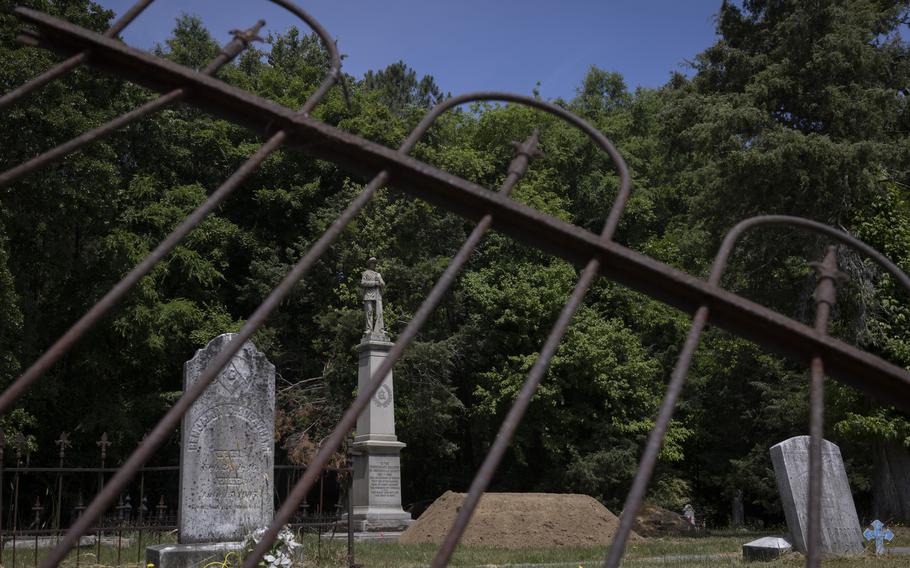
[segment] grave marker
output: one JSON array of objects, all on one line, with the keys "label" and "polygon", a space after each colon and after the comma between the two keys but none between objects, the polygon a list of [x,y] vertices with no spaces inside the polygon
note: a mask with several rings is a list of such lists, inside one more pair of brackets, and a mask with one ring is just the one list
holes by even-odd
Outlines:
[{"label": "grave marker", "polygon": [[[860,554],[864,549],[857,515],[839,448],[827,440],[822,441],[822,500],[820,550],[824,554]],[[809,436],[796,436],[769,448],[788,527],[794,548],[805,554],[807,550],[808,519],[807,514],[809,474]]]},{"label": "grave marker", "polygon": [[[411,522],[411,516],[401,508],[400,450],[406,446],[396,438],[395,429],[393,378],[391,369],[370,403],[358,417],[353,447],[355,452],[352,494],[353,519],[359,532],[404,530]],[[365,327],[361,342],[357,348],[359,352],[358,390],[366,389],[373,375],[385,359],[393,345],[384,327],[382,291],[386,285],[380,273],[376,271],[376,258],[370,258],[360,281],[364,295]]]},{"label": "grave marker", "polygon": [[863,536],[868,540],[874,540],[876,554],[880,555],[885,553],[884,540],[891,541],[895,537],[891,530],[886,528],[882,522],[876,519],[872,523],[872,529],[864,529]]},{"label": "grave marker", "polygon": [[[243,539],[255,529],[269,525],[273,516],[275,399],[275,368],[253,344],[248,340],[184,415],[181,430],[181,453],[178,516],[179,544],[148,547],[147,561],[161,568],[189,566],[212,559],[221,560],[227,552],[239,550]],[[184,390],[188,389],[197,381],[208,365],[232,340],[237,334],[224,334],[215,338],[184,365]]]}]

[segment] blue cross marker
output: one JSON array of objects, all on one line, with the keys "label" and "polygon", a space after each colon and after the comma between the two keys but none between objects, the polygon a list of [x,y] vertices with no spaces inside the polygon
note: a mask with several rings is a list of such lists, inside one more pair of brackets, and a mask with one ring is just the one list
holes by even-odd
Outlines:
[{"label": "blue cross marker", "polygon": [[882,522],[878,520],[874,520],[872,523],[872,529],[864,529],[863,536],[868,540],[875,540],[876,554],[880,555],[885,553],[883,540],[891,541],[894,537],[893,532],[889,529],[882,530],[884,526]]}]

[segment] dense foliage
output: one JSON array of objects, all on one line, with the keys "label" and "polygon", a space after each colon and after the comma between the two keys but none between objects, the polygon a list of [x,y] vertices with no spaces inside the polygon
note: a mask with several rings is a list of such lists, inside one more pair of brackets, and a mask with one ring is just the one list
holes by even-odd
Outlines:
[{"label": "dense foliage", "polygon": [[[807,216],[842,227],[873,245],[910,271],[910,56],[898,30],[907,28],[908,3],[894,0],[834,0],[820,4],[787,0],[746,0],[739,5],[724,2],[717,19],[718,41],[695,59],[691,78],[675,75],[662,89],[630,92],[618,74],[592,67],[571,101],[554,101],[585,117],[615,141],[633,169],[635,192],[616,236],[623,244],[703,278],[725,230],[747,216],[772,212]],[[21,399],[21,409],[2,420],[7,432],[24,431],[49,459],[57,432],[74,431],[87,441],[111,432],[121,458],[180,394],[182,363],[215,335],[236,329],[366,182],[294,148],[281,149],[138,286],[125,302]],[[261,141],[244,129],[186,106],[175,105],[0,192],[0,385],[8,384],[252,153]],[[405,501],[432,499],[447,489],[466,489],[578,275],[578,268],[493,233],[485,240],[414,345],[395,369],[399,437],[409,445],[402,457]],[[585,492],[620,507],[689,322],[686,315],[602,279],[588,293],[492,486],[497,490]],[[387,326],[400,332],[472,227],[468,222],[393,190],[383,189],[254,338],[279,370],[279,432],[285,459],[305,463],[354,394],[361,318],[359,273],[373,254],[386,281]],[[691,501],[705,508],[712,522],[725,523],[731,494],[742,489],[749,517],[781,521],[767,447],[808,429],[806,371],[739,338],[711,329],[703,340],[652,484],[651,499],[676,509]],[[514,151],[510,143],[539,128],[542,152],[513,194],[514,199],[593,231],[600,231],[618,184],[609,160],[578,131],[542,113],[515,106],[477,105],[445,115],[413,153],[422,160],[492,189],[501,184]],[[155,96],[152,92],[83,68],[0,115],[0,168],[7,169]],[[833,382],[828,386],[827,436],[842,446],[862,514],[887,506],[871,495],[902,490],[881,469],[881,460],[908,459],[909,417]],[[397,147],[428,108],[444,97],[435,82],[399,62],[360,78],[349,77],[350,101],[335,88],[312,116],[390,147]],[[746,236],[724,280],[725,286],[803,321],[811,321],[813,277],[805,261],[819,258],[823,240],[795,231],[764,228]],[[842,290],[831,333],[910,367],[910,304],[890,279],[851,252],[842,249],[839,263],[852,279]],[[292,108],[298,108],[320,82],[327,60],[314,37],[293,29],[249,50],[219,73],[221,79]],[[5,4],[0,16],[0,87],[5,93],[51,65],[55,56],[15,43],[17,23]],[[219,51],[200,21],[184,15],[157,54],[198,69]],[[94,30],[104,29],[111,14],[84,0],[30,3]],[[156,459],[175,461],[176,435]],[[910,521],[910,488],[906,508],[885,512]]]}]

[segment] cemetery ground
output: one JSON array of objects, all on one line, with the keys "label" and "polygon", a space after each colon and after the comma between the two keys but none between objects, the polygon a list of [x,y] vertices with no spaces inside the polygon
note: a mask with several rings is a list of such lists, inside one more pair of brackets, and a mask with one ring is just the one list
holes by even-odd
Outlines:
[{"label": "cemetery ground", "polygon": [[[705,535],[649,538],[629,546],[623,565],[641,568],[751,566],[755,568],[795,568],[804,566],[806,558],[795,552],[775,561],[744,563],[741,556],[741,545],[756,538],[779,533],[734,531],[712,531]],[[606,546],[532,548],[510,549],[488,546],[459,546],[449,565],[486,568],[511,566],[570,567],[596,568],[602,565],[606,550]],[[435,544],[403,544],[375,542],[356,542],[355,547],[355,562],[364,568],[413,568],[429,566],[437,548]],[[132,538],[133,545],[120,549],[119,556],[115,547],[102,547],[100,560],[94,547],[81,548],[78,567],[122,567],[145,568],[144,553]],[[331,540],[308,533],[304,538],[306,568],[339,568],[347,565],[345,540]],[[831,558],[823,561],[822,566],[833,568],[865,567],[872,568],[905,568],[910,562],[909,556],[875,556],[868,545],[863,556]],[[10,550],[4,550],[2,568],[27,568],[35,566],[34,550],[19,551],[14,564]],[[894,544],[901,547],[910,544],[910,527],[896,527]],[[77,566],[74,551],[61,566],[68,568]],[[40,548],[37,558],[39,562],[47,551]],[[214,568],[223,566],[218,562],[208,566]],[[175,540],[165,535],[162,541]]]}]

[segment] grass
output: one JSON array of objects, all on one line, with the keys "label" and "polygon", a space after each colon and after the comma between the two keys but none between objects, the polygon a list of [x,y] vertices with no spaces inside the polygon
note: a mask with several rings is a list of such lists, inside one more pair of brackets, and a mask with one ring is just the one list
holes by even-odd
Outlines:
[{"label": "grass", "polygon": [[[65,568],[100,567],[117,566],[146,568],[145,559],[145,550],[147,546],[160,543],[176,542],[175,533],[152,533],[144,532],[140,541],[138,533],[123,532],[121,546],[83,546],[76,550],[72,550],[60,565]],[[36,555],[34,546],[25,547],[26,538],[17,539],[20,544],[14,554],[8,543],[3,550],[1,568],[33,568],[47,556],[51,548],[39,547]],[[119,535],[115,533],[105,533],[105,538],[117,539]],[[5,541],[10,537],[4,536]]]},{"label": "grass", "polygon": [[[741,548],[744,543],[764,535],[751,533],[729,534],[721,536],[654,538],[629,546],[622,565],[637,568],[698,568],[740,566],[750,566],[754,568],[797,568],[805,565],[805,558],[796,552],[774,562],[746,563],[742,561]],[[602,566],[607,550],[606,546],[587,547],[533,548],[515,550],[492,547],[459,547],[449,565],[483,567],[537,564],[556,566],[593,568]],[[381,543],[355,543],[355,562],[367,568],[412,568],[428,566],[436,552],[436,544],[403,545]],[[821,565],[826,568],[871,567],[880,568],[907,568],[910,564],[910,556],[876,557],[869,548],[864,556],[825,559]],[[344,541],[321,542],[318,553],[313,541],[307,540],[306,563],[308,568],[345,567],[346,547]],[[910,528],[897,528],[894,544],[905,547],[910,543]]]},{"label": "grass", "polygon": [[[633,568],[697,568],[745,566],[741,556],[741,545],[760,536],[754,533],[726,534],[719,536],[653,538],[629,546],[622,566]],[[593,568],[602,566],[607,546],[531,548],[517,550],[492,547],[458,547],[450,566],[487,568],[498,566],[538,564],[574,568]],[[355,562],[366,568],[412,568],[428,566],[436,552],[436,544],[403,545],[387,543],[355,542]],[[80,567],[103,567],[114,566],[145,568],[144,549],[149,543],[145,534],[141,549],[133,533],[131,545],[121,549],[118,563],[116,547],[101,546],[101,557],[96,557],[96,547],[84,547],[79,551]],[[305,568],[327,568],[346,567],[346,540],[330,540],[307,534],[303,540],[305,548]],[[876,557],[868,547],[864,556],[825,559],[822,564],[824,568],[907,568],[910,564],[910,556]],[[16,563],[12,563],[11,550],[4,550],[1,568],[29,568],[35,565],[34,550],[17,550]],[[804,566],[805,560],[801,554],[793,553],[773,562],[747,564],[753,568],[796,568]],[[897,527],[893,544],[900,546],[910,546],[910,528]],[[72,568],[76,567],[75,552],[71,552],[62,566]],[[173,535],[164,534],[162,542],[173,541]],[[38,561],[47,553],[47,549],[39,549]]]}]

